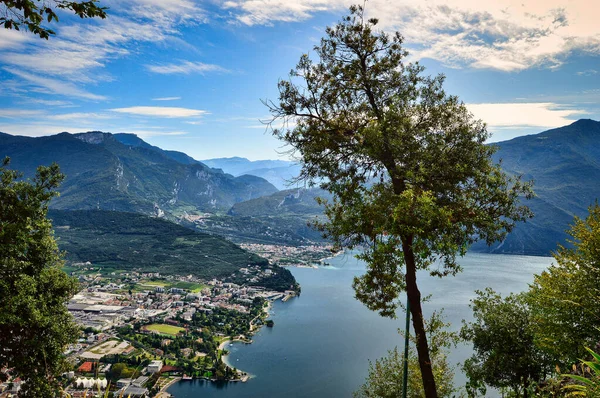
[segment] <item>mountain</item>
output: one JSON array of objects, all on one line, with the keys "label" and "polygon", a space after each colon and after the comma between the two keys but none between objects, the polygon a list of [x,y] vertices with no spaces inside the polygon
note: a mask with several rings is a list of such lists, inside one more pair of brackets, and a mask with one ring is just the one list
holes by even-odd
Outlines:
[{"label": "mountain", "polygon": [[177,216],[188,211],[202,211],[211,212],[226,211],[235,203],[277,192],[274,186],[262,178],[248,175],[237,177],[209,167],[179,152],[167,151],[152,146],[135,136],[128,134],[114,134],[99,132],[89,132],[80,134],[63,133],[52,136],[33,138],[0,134],[0,157],[8,156],[12,159],[10,167],[23,171],[26,176],[33,176],[37,166],[57,162],[66,178],[59,190],[61,195],[52,202],[52,207],[59,209],[97,209],[127,211],[161,215],[167,213]]},{"label": "mountain", "polygon": [[139,214],[96,210],[73,211],[50,210],[49,217],[52,221],[60,249],[65,251],[67,260],[74,262],[90,262],[94,265],[104,267],[105,271],[116,270],[143,270],[143,272],[159,272],[163,274],[192,275],[203,278],[226,277],[248,265],[268,266],[267,260],[246,251],[234,244],[220,237],[197,232],[168,221]]},{"label": "mountain", "polygon": [[320,232],[308,225],[310,221],[322,216],[323,207],[316,202],[315,197],[321,197],[328,200],[332,196],[326,191],[319,189],[290,189],[262,197],[253,199],[235,204],[226,215],[213,215],[196,221],[196,227],[201,230],[225,236],[236,242],[250,242],[268,244],[301,245],[307,245],[324,242]]},{"label": "mountain", "polygon": [[265,160],[251,161],[245,158],[237,157],[219,158],[204,160],[202,162],[210,167],[221,169],[225,172],[237,176],[244,175],[244,174],[257,176],[265,179],[281,190],[289,189],[293,179],[299,175],[301,167],[298,163],[289,161],[277,160]]},{"label": "mountain", "polygon": [[500,253],[546,255],[555,250],[558,243],[564,244],[568,236],[565,232],[573,221],[574,216],[585,217],[588,209],[600,196],[600,122],[587,119],[583,119],[566,126],[546,131],[538,134],[518,137],[514,139],[498,143],[499,149],[494,156],[494,160],[500,161],[505,172],[516,175],[521,174],[524,180],[534,180],[534,189],[536,198],[526,203],[534,212],[534,218],[524,223],[519,223],[511,234],[502,242],[488,248],[481,243],[474,245],[473,250]]},{"label": "mountain", "polygon": [[[588,209],[600,196],[600,122],[587,119],[575,122],[570,125],[533,135],[519,137],[511,140],[497,143],[498,149],[494,156],[494,161],[501,162],[502,168],[511,175],[523,175],[523,180],[533,180],[536,197],[526,203],[535,214],[534,218],[517,224],[515,228],[504,240],[489,247],[483,242],[478,242],[471,247],[472,251],[510,254],[549,255],[560,244],[567,245],[568,236],[565,232],[573,222],[574,216],[585,217]],[[205,228],[213,228],[235,240],[258,240],[292,244],[303,244],[307,242],[320,240],[318,232],[306,228],[307,221],[321,214],[321,210],[311,198],[324,195],[302,190],[288,190],[234,204],[226,216],[217,216],[204,220]]]},{"label": "mountain", "polygon": [[229,215],[241,217],[246,216],[256,217],[273,216],[293,215],[300,216],[314,216],[323,214],[323,207],[317,203],[316,198],[319,197],[326,199],[331,199],[331,194],[324,190],[315,188],[311,189],[303,189],[299,188],[280,191],[270,195],[257,198],[235,204],[228,212]]}]

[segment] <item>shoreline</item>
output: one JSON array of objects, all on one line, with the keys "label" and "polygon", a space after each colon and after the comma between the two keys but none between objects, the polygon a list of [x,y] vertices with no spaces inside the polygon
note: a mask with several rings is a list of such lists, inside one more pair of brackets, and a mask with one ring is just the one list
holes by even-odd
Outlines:
[{"label": "shoreline", "polygon": [[161,398],[172,397],[172,395],[166,391],[169,387],[178,382],[182,380],[182,378],[181,377],[177,377],[167,383],[166,385],[161,388],[156,396],[157,398]]}]

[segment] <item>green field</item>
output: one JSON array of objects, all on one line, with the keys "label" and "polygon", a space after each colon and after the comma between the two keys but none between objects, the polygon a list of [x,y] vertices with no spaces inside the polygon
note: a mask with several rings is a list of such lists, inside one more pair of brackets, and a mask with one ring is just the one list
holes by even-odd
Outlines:
[{"label": "green field", "polygon": [[168,284],[167,282],[161,281],[145,281],[140,284],[146,285],[162,287],[166,287]]},{"label": "green field", "polygon": [[181,281],[175,282],[159,281],[143,281],[137,284],[143,288],[146,287],[162,287],[166,290],[173,288],[179,288],[191,291],[193,293],[197,293],[209,286],[198,283],[192,282],[187,282]]},{"label": "green field", "polygon": [[175,336],[186,329],[179,327],[170,325],[162,324],[152,324],[150,325],[144,326],[145,329],[158,332],[158,333],[173,336]]}]

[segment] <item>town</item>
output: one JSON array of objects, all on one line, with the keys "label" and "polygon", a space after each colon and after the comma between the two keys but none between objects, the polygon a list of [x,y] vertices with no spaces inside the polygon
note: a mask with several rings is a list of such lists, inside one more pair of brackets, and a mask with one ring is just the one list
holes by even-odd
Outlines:
[{"label": "town", "polygon": [[[68,302],[68,308],[82,331],[78,342],[69,346],[66,352],[72,369],[64,373],[60,381],[67,397],[105,396],[106,391],[113,392],[114,396],[135,397],[169,396],[164,392],[169,385],[182,379],[201,378],[211,380],[246,381],[250,375],[227,365],[223,358],[227,353],[225,347],[229,341],[242,341],[249,344],[256,329],[265,324],[272,326],[274,322],[267,320],[271,301],[281,299],[285,301],[299,293],[299,286],[289,286],[287,290],[271,290],[256,284],[263,280],[276,277],[279,267],[266,268],[247,266],[228,278],[240,282],[236,283],[213,279],[207,281],[191,276],[162,275],[158,273],[127,272],[104,274],[101,268],[87,262],[70,265],[71,275],[78,278],[82,289]],[[0,397],[8,397],[18,393],[22,381],[16,378],[0,384]]]}]

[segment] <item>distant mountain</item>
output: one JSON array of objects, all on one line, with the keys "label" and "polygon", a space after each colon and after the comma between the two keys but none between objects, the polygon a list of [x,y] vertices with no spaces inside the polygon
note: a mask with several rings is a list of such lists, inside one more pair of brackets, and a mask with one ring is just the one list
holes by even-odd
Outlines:
[{"label": "distant mountain", "polygon": [[327,199],[332,198],[329,193],[320,189],[289,189],[266,196],[235,204],[229,211],[227,215],[215,215],[201,219],[196,224],[197,228],[204,231],[219,234],[227,237],[236,242],[250,242],[270,244],[299,245],[306,245],[324,242],[321,233],[308,225],[310,221],[323,216],[323,207],[316,202],[315,197],[321,197]]},{"label": "distant mountain", "polygon": [[265,179],[281,190],[288,189],[294,187],[292,180],[298,176],[302,167],[296,162],[277,160],[265,160],[251,161],[245,158],[236,157],[230,158],[220,158],[204,160],[202,162],[210,167],[220,169],[227,173],[237,176],[246,174],[260,177]]},{"label": "distant mountain", "polygon": [[[534,135],[524,136],[495,144],[500,148],[493,157],[496,162],[500,161],[504,170],[513,175],[522,174],[525,180],[534,180],[534,187],[537,197],[526,203],[533,211],[536,216],[524,223],[519,223],[503,242],[497,242],[488,248],[483,241],[471,246],[473,251],[511,254],[548,255],[557,248],[557,244],[565,244],[568,236],[565,232],[573,221],[574,216],[585,217],[589,206],[600,198],[600,122],[589,120],[579,120],[573,124]],[[220,216],[205,220],[205,225],[218,229],[224,234],[235,239],[258,239],[301,244],[308,241],[316,241],[320,239],[316,231],[305,228],[308,220],[320,214],[322,210],[311,197],[323,195],[301,190],[288,190],[234,204],[226,216]]]},{"label": "distant mountain", "polygon": [[59,209],[96,209],[138,212],[159,215],[167,213],[177,216],[187,211],[226,211],[235,203],[277,192],[274,186],[262,178],[248,175],[237,177],[209,167],[179,152],[167,151],[152,146],[135,136],[127,134],[114,135],[101,132],[90,132],[79,134],[62,133],[52,136],[34,138],[8,135],[0,133],[0,156],[10,156],[12,168],[23,171],[26,176],[32,176],[37,166],[57,162],[66,178],[60,189],[61,196],[52,201],[51,207]]},{"label": "distant mountain", "polygon": [[584,119],[567,126],[546,131],[539,134],[524,136],[498,143],[499,149],[494,156],[495,161],[502,160],[502,168],[510,174],[522,174],[525,180],[534,180],[534,187],[537,197],[526,204],[536,213],[534,218],[524,223],[518,224],[514,231],[502,242],[488,248],[480,242],[472,250],[499,253],[549,255],[551,251],[556,249],[557,243],[564,244],[568,236],[565,232],[573,221],[573,216],[586,217],[588,208],[600,197],[600,122]]},{"label": "distant mountain", "polygon": [[291,189],[280,191],[270,195],[234,204],[227,214],[234,216],[249,216],[253,217],[293,215],[302,216],[314,216],[323,214],[323,207],[317,203],[316,198],[319,197],[327,199],[331,199],[331,194],[325,190],[313,188],[315,189]]}]

